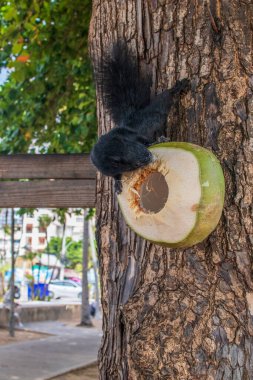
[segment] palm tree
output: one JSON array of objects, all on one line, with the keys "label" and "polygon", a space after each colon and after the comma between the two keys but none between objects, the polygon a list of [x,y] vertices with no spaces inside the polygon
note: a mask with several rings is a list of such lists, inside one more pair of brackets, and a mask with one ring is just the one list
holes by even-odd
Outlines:
[{"label": "palm tree", "polygon": [[65,258],[66,252],[66,229],[67,215],[71,216],[71,212],[66,208],[58,208],[60,209],[55,209],[53,210],[54,212],[57,216],[59,222],[62,226],[62,235],[61,252],[60,256],[61,266],[60,278],[63,279],[64,275]]},{"label": "palm tree", "polygon": [[[48,247],[48,228],[54,219],[50,216],[46,214],[45,215],[41,215],[38,219],[39,224],[39,228],[43,230],[44,233],[45,231],[46,241],[46,247]],[[45,287],[47,281],[49,269],[50,261],[50,255],[47,249],[47,255],[48,261],[47,270],[44,283],[44,287],[43,298],[44,298],[46,294]]]}]

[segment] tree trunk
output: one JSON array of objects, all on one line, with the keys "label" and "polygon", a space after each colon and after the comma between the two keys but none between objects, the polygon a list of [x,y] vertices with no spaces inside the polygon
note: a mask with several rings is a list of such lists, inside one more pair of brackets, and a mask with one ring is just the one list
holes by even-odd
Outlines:
[{"label": "tree trunk", "polygon": [[14,317],[15,309],[15,213],[14,209],[11,209],[11,276],[10,281],[11,297],[11,301],[9,313],[9,335],[12,337],[16,336],[15,335],[15,315]]},{"label": "tree trunk", "polygon": [[87,215],[87,211],[85,211],[84,214],[83,236],[83,250],[82,271],[82,297],[81,316],[81,320],[80,325],[83,326],[92,326],[91,318],[90,314],[89,297],[88,276],[88,260],[89,238],[89,229],[88,220],[86,220]]},{"label": "tree trunk", "polygon": [[61,264],[60,273],[60,279],[63,280],[64,280],[65,265],[66,261],[66,218],[65,221],[62,225],[63,229],[62,234],[62,242],[61,247],[60,260]]},{"label": "tree trunk", "polygon": [[[124,38],[135,50],[142,68],[147,64],[153,67],[153,92],[171,87],[177,79],[188,77],[191,81],[191,92],[181,97],[180,106],[174,108],[169,115],[167,133],[172,140],[193,142],[212,150],[220,160],[224,170],[226,185],[226,200],[222,218],[216,230],[202,243],[185,250],[173,250],[162,248],[138,237],[126,226],[118,207],[111,179],[99,175],[97,189],[97,213],[98,245],[100,260],[104,335],[99,355],[100,379],[149,380],[163,379],[176,380],[220,380],[253,380],[253,314],[252,245],[253,240],[252,213],[253,87],[252,48],[253,3],[248,0],[242,2],[219,0],[202,1],[136,0],[123,1],[109,0],[93,0],[93,12],[90,29],[90,46],[92,58],[103,53],[117,38]],[[99,134],[108,132],[112,126],[98,97]]]},{"label": "tree trunk", "polygon": [[99,272],[97,254],[95,244],[95,235],[93,231],[94,227],[94,219],[92,218],[93,219],[89,219],[89,239],[91,251],[92,261],[94,270],[95,284],[95,299],[96,309],[96,313],[100,316],[101,309],[100,306],[100,299],[99,282],[99,278],[98,274]]}]

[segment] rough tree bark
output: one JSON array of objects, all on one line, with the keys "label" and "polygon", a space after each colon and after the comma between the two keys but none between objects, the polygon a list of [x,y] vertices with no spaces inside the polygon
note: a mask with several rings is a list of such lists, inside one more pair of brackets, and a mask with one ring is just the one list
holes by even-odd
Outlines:
[{"label": "rough tree bark", "polygon": [[[193,142],[213,150],[222,163],[226,181],[226,198],[224,212],[218,227],[203,243],[186,250],[172,250],[161,248],[139,238],[127,228],[118,207],[111,180],[102,176],[98,176],[97,199],[98,241],[102,282],[103,327],[104,335],[99,355],[101,379],[150,380],[163,379],[176,380],[220,380],[253,380],[253,343],[252,212],[253,88],[252,47],[253,1],[217,0],[204,1],[140,0],[93,0],[93,12],[90,29],[90,45],[92,57],[102,54],[113,41],[120,37],[126,39],[138,55],[141,68],[148,64],[153,68],[153,92],[173,86],[175,79],[190,78],[192,86],[191,92],[182,97],[180,105],[171,112],[168,119],[168,135],[172,140]],[[113,126],[104,110],[99,97],[98,102],[99,134],[106,132]]]}]

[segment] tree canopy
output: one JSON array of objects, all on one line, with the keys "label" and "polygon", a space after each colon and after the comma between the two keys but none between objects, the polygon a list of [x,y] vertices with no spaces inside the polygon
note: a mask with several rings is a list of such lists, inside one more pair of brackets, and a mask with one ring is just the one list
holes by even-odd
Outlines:
[{"label": "tree canopy", "polygon": [[91,0],[10,0],[3,1],[0,10],[0,19],[1,23],[0,34],[1,43],[0,52],[0,69],[8,69],[8,78],[2,85],[0,91],[0,153],[38,152],[43,153],[76,153],[89,152],[96,136],[95,95],[90,64],[88,57],[87,37],[91,6]]}]

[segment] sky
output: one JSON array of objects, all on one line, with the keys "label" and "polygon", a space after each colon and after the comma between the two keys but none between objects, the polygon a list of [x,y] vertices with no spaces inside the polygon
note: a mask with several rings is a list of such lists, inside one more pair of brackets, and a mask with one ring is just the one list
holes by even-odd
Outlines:
[{"label": "sky", "polygon": [[8,76],[8,70],[6,68],[2,68],[0,74],[0,85],[2,85],[4,83]]}]

